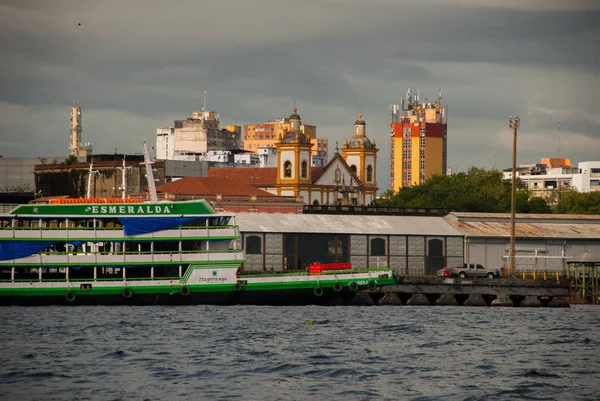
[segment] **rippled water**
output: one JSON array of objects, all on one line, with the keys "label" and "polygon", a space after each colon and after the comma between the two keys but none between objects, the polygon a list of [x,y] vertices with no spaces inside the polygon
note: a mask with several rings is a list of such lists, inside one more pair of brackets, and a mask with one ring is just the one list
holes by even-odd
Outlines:
[{"label": "rippled water", "polygon": [[600,308],[588,306],[565,309],[379,306],[375,307],[322,307],[185,306],[179,307],[0,307],[2,349],[0,353],[0,400],[182,400],[225,399],[263,400],[282,399],[316,399],[509,400],[516,399],[555,400],[600,399]]}]

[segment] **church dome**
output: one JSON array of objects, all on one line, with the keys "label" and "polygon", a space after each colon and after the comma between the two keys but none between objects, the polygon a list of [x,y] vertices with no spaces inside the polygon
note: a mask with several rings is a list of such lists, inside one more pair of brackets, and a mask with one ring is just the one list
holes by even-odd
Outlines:
[{"label": "church dome", "polygon": [[359,114],[357,119],[354,124],[355,128],[355,132],[352,138],[348,142],[348,148],[370,148],[374,147],[370,139],[366,137],[366,123],[363,119],[361,114]]},{"label": "church dome", "polygon": [[295,120],[299,120],[301,119],[299,115],[298,113],[297,115],[297,109],[295,108],[294,107],[293,112],[289,117],[290,120],[297,119]]},{"label": "church dome", "polygon": [[282,140],[282,143],[295,143],[297,142],[303,144],[309,143],[305,135],[300,131],[287,131]]},{"label": "church dome", "polygon": [[354,136],[356,137],[351,138],[349,142],[348,143],[348,147],[351,148],[360,148],[362,147],[367,148],[371,148],[373,147],[372,143],[370,139],[364,136],[360,137]]}]

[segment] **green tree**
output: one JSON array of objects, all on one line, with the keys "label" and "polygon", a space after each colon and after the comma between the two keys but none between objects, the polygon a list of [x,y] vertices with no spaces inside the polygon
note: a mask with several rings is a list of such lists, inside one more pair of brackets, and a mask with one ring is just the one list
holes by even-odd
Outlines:
[{"label": "green tree", "polygon": [[[411,187],[401,188],[396,194],[389,190],[378,200],[378,204],[392,206],[415,207],[440,207],[450,211],[473,212],[511,212],[511,182],[503,179],[502,172],[495,170],[489,170],[475,167],[471,167],[466,173],[462,172],[451,176],[433,176],[421,185]],[[520,213],[540,213],[548,207],[544,208],[545,201],[535,201],[534,205],[530,205],[531,195],[520,181],[517,181],[517,198],[516,211]]]},{"label": "green tree", "polygon": [[529,200],[529,213],[540,214],[548,214],[552,213],[552,210],[545,199],[540,197],[531,197]]},{"label": "green tree", "polygon": [[600,192],[592,192],[582,193],[575,190],[563,190],[553,194],[553,200],[555,201],[554,212],[561,214],[600,214]]},{"label": "green tree", "polygon": [[73,154],[70,155],[65,159],[64,164],[69,165],[70,165],[77,162],[78,160],[77,156]]}]

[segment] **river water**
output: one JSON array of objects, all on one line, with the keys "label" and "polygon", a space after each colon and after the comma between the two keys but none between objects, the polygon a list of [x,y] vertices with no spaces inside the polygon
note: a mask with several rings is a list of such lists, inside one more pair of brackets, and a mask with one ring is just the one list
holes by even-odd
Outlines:
[{"label": "river water", "polygon": [[0,400],[202,400],[225,399],[254,400],[368,400],[373,399],[408,400],[600,400],[600,307],[577,306],[567,309],[380,306],[372,307],[335,306],[279,307],[238,306],[125,307],[0,307],[2,349],[0,353]]}]

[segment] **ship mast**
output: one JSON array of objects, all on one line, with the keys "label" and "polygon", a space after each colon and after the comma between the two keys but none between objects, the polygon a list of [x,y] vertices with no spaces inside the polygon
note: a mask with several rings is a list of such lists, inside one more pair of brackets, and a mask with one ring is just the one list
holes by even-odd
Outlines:
[{"label": "ship mast", "polygon": [[158,200],[153,172],[152,167],[153,162],[151,162],[147,146],[145,140],[143,144],[144,156],[144,162],[146,173],[146,175],[150,197],[151,202],[157,203]]},{"label": "ship mast", "polygon": [[122,192],[122,200],[126,199],[127,189],[127,185],[126,174],[131,168],[131,166],[127,167],[126,168],[125,154],[123,160],[123,165],[122,167],[118,167],[116,168],[122,171],[122,184],[121,188]]}]

